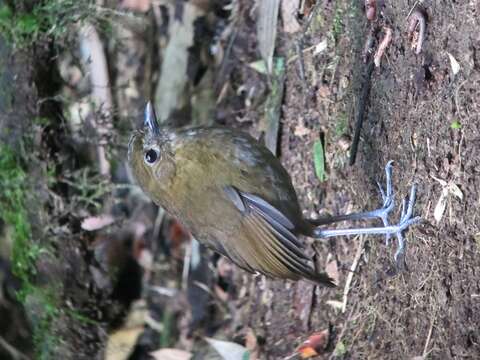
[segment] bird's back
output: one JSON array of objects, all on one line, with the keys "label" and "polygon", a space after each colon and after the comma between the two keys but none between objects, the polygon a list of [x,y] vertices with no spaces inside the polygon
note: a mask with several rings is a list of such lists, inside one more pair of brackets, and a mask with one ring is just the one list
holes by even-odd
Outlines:
[{"label": "bird's back", "polygon": [[[294,223],[301,214],[296,194],[288,174],[279,161],[269,150],[247,134],[226,128],[216,127],[203,127],[180,130],[176,132],[171,145],[175,158],[177,177],[176,187],[180,193],[184,189],[188,189],[190,194],[184,196],[189,197],[195,194],[200,199],[210,199],[218,202],[216,198],[225,186],[231,186],[243,192],[254,194],[268,202],[290,219]],[[184,200],[191,202],[195,200],[190,198]],[[202,204],[210,207],[215,204]],[[210,191],[211,197],[205,194]]]}]

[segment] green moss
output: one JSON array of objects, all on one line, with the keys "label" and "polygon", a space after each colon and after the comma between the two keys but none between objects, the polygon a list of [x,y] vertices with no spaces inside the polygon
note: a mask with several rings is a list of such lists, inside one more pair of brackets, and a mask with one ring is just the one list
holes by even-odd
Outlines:
[{"label": "green moss", "polygon": [[13,245],[12,256],[14,273],[18,277],[25,283],[29,283],[31,277],[35,272],[33,264],[38,254],[38,246],[30,247],[31,229],[25,206],[26,202],[25,185],[26,187],[26,174],[18,162],[13,151],[6,147],[0,149],[0,186],[3,190],[0,194],[0,216],[4,222],[12,227]]},{"label": "green moss", "polygon": [[4,191],[0,192],[0,218],[12,229],[11,233],[13,244],[11,257],[13,273],[21,280],[21,288],[17,293],[19,300],[33,309],[34,340],[39,358],[45,358],[45,348],[52,349],[51,343],[55,338],[50,330],[52,321],[57,315],[59,311],[57,293],[51,289],[38,287],[33,281],[37,272],[35,265],[39,255],[47,253],[46,249],[32,240],[32,232],[27,210],[29,198],[26,192],[29,188],[26,174],[19,159],[11,149],[5,146],[0,146],[0,188]]},{"label": "green moss", "polygon": [[50,288],[42,288],[33,286],[35,287],[30,288],[26,300],[30,299],[35,304],[30,304],[33,309],[38,308],[39,310],[39,314],[32,314],[39,316],[34,322],[33,342],[35,347],[36,358],[41,359],[52,359],[54,351],[61,340],[60,336],[54,332],[52,325],[54,319],[58,318],[60,314],[60,306],[58,297],[54,291]]},{"label": "green moss", "polygon": [[3,36],[17,48],[24,48],[30,46],[44,35],[51,37],[58,37],[66,34],[70,25],[83,20],[94,14],[94,8],[90,1],[84,0],[46,0],[38,2],[29,13],[16,12],[7,5],[0,6],[0,30]]}]

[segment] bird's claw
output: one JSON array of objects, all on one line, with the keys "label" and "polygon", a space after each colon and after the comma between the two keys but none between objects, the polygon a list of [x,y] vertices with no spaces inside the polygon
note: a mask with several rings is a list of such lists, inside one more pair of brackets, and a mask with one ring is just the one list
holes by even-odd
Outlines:
[{"label": "bird's claw", "polygon": [[[389,226],[388,216],[393,209],[395,204],[394,201],[394,196],[392,182],[392,174],[393,162],[391,159],[385,166],[386,183],[386,187],[385,191],[379,182],[377,182],[378,187],[382,198],[383,203],[382,208],[377,210],[378,214],[377,215],[382,221],[385,227]],[[390,242],[390,234],[386,234],[386,246],[389,246]]]},{"label": "bird's claw", "polygon": [[402,204],[402,208],[400,221],[398,225],[399,230],[396,232],[397,242],[397,249],[394,256],[395,261],[398,267],[404,258],[405,250],[405,240],[403,236],[403,231],[412,225],[420,222],[422,217],[412,217],[416,198],[416,185],[412,185],[410,192],[409,198],[403,200]]},{"label": "bird's claw", "polygon": [[[416,187],[414,184],[410,191],[409,198],[402,201],[402,209],[399,223],[397,225],[398,230],[395,234],[397,241],[397,249],[394,256],[395,261],[399,269],[404,267],[405,249],[405,239],[402,232],[408,228],[408,227],[421,221],[421,217],[412,217],[416,198]],[[392,182],[392,167],[393,161],[389,161],[385,167],[386,181],[386,189],[384,190],[381,185],[377,182],[383,202],[383,207],[377,210],[378,214],[377,215],[382,221],[385,227],[391,226],[390,225],[388,217],[394,206],[394,196]],[[386,245],[389,246],[391,234],[386,234]]]}]

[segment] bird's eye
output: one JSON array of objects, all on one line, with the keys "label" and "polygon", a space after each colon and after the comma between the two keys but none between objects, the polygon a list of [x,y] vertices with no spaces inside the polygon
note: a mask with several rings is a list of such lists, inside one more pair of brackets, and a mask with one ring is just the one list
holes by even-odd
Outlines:
[{"label": "bird's eye", "polygon": [[157,161],[158,157],[158,151],[154,149],[150,149],[146,151],[144,157],[146,163],[151,165],[155,163]]}]

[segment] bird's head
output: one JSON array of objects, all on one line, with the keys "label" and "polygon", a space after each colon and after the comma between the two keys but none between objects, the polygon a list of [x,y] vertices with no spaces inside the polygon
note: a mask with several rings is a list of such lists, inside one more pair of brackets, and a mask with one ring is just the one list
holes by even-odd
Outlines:
[{"label": "bird's head", "polygon": [[167,185],[175,173],[175,167],[171,157],[169,146],[170,142],[169,138],[171,134],[165,129],[163,129],[159,126],[153,106],[148,102],[145,109],[143,127],[134,132],[129,142],[128,151],[128,162],[135,178],[144,191],[153,198],[156,203],[161,202],[159,199],[163,187]]}]

